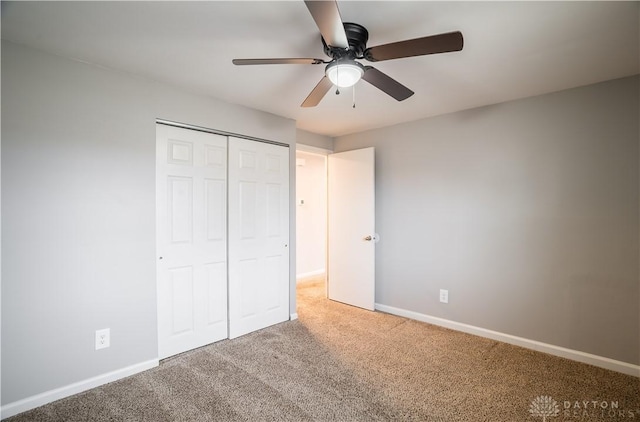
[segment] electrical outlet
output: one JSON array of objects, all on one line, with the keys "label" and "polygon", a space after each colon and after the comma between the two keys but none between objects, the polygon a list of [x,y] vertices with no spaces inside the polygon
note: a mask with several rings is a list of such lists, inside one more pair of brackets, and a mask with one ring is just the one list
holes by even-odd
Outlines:
[{"label": "electrical outlet", "polygon": [[107,328],[105,329],[97,330],[95,333],[95,349],[97,350],[105,348],[108,348],[110,345],[110,330],[111,329]]},{"label": "electrical outlet", "polygon": [[442,289],[440,289],[440,302],[443,303],[448,303],[448,290]]}]

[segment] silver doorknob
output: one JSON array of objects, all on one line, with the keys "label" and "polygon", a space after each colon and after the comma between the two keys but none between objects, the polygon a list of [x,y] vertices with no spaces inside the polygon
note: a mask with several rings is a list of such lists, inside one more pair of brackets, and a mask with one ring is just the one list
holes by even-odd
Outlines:
[{"label": "silver doorknob", "polygon": [[370,236],[367,236],[363,239],[366,241],[371,241],[373,239],[372,236],[368,235]]}]

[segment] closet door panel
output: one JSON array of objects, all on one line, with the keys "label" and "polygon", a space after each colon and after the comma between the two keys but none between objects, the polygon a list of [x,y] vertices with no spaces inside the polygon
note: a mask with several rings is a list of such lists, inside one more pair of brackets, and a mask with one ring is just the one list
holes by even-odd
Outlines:
[{"label": "closet door panel", "polygon": [[227,174],[227,137],[158,124],[156,128],[157,138],[156,203],[158,328],[159,357],[164,358],[223,339],[228,337],[227,308]]},{"label": "closet door panel", "polygon": [[289,151],[286,147],[235,138],[229,138],[229,219],[229,337],[233,338],[289,319]]}]

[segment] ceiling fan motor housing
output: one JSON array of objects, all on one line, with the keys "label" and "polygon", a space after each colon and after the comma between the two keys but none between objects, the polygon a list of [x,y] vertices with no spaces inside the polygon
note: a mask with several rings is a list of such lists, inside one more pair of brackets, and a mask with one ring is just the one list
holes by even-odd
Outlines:
[{"label": "ceiling fan motor housing", "polygon": [[344,22],[343,24],[349,46],[346,50],[342,48],[329,46],[321,36],[325,54],[333,59],[354,59],[363,57],[368,39],[368,32],[366,28],[356,23]]}]

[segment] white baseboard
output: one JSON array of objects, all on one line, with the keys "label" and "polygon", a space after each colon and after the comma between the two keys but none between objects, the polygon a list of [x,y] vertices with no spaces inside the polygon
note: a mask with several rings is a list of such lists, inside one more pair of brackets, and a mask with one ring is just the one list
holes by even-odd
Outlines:
[{"label": "white baseboard", "polygon": [[4,419],[35,408],[82,392],[126,377],[150,369],[159,365],[159,359],[153,359],[148,361],[140,363],[78,382],[33,396],[2,406],[0,413]]},{"label": "white baseboard", "polygon": [[296,279],[299,281],[303,279],[313,278],[322,275],[324,275],[326,272],[324,268],[322,269],[316,270],[308,272],[302,273],[296,275]]},{"label": "white baseboard", "polygon": [[297,313],[294,313],[290,314],[290,319],[291,321],[296,320],[298,319],[298,315]]},{"label": "white baseboard", "polygon": [[528,339],[486,329],[474,326],[411,311],[376,303],[375,309],[387,313],[408,318],[483,337],[565,358],[633,376],[640,377],[640,365],[636,365],[600,356]]}]

